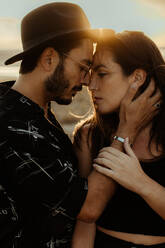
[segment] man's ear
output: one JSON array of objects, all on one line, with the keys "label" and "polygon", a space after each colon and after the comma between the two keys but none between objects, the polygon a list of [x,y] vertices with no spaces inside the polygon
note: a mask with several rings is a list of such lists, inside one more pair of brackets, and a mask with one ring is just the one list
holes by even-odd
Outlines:
[{"label": "man's ear", "polygon": [[39,61],[39,63],[40,65],[45,72],[53,72],[54,70],[57,66],[59,62],[59,57],[58,53],[55,49],[51,47],[47,47],[47,49],[46,47],[40,56]]},{"label": "man's ear", "polygon": [[136,82],[140,85],[142,85],[145,81],[147,76],[147,72],[145,70],[141,69],[136,69],[130,76],[130,84],[132,84]]}]

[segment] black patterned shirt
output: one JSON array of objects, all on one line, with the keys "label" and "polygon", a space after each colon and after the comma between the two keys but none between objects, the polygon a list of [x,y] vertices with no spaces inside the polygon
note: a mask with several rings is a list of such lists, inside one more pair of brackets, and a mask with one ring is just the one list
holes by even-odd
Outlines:
[{"label": "black patterned shirt", "polygon": [[76,215],[78,214],[87,194],[87,180],[79,176],[77,170],[77,160],[73,151],[72,143],[59,124],[50,110],[49,117],[51,123],[45,119],[43,110],[35,103],[21,94],[9,88],[6,91],[6,85],[12,85],[14,82],[7,82],[0,85],[0,144],[0,182],[12,198],[16,203],[19,218],[21,226],[21,233],[19,241],[19,247],[41,248],[70,247],[70,241],[75,221]]}]

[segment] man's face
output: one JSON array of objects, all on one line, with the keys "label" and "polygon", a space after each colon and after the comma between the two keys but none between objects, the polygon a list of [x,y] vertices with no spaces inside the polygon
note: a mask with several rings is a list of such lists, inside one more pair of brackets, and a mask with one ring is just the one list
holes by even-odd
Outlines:
[{"label": "man's face", "polygon": [[80,46],[69,51],[69,53],[61,55],[60,57],[60,61],[53,74],[47,79],[45,83],[47,92],[52,95],[51,96],[51,100],[55,101],[60,104],[69,104],[72,102],[72,98],[76,95],[76,93],[82,89],[82,85],[87,85],[89,82],[89,77],[88,70],[90,65],[92,61],[93,51],[93,42],[88,39],[83,39]]}]

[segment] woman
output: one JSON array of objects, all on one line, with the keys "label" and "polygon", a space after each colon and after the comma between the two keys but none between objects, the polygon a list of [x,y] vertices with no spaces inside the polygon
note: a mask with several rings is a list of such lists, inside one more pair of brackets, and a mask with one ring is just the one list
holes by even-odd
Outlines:
[{"label": "woman", "polygon": [[[165,63],[156,45],[147,37],[141,32],[125,31],[103,39],[98,42],[92,69],[92,76],[89,88],[91,92],[95,110],[94,115],[80,126],[75,135],[75,145],[80,163],[80,173],[86,176],[92,168],[89,166],[94,158],[94,168],[112,179],[116,185],[116,189],[112,197],[102,215],[97,222],[97,228],[94,248],[119,247],[165,247],[165,143],[165,133],[164,129],[165,121]],[[122,111],[121,107],[121,102],[129,87],[136,81],[140,82],[142,86],[132,101],[140,99],[143,94],[146,94],[148,85],[149,85],[152,77],[154,80],[155,86],[151,96],[155,96],[158,88],[161,92],[162,100],[155,105],[159,110],[155,116],[141,127],[134,140],[129,140],[129,137],[116,137],[115,132],[118,126]],[[76,245],[78,239],[84,240],[87,245],[83,247],[92,247],[92,238],[95,232],[95,226],[78,222],[73,239],[73,247],[81,247]],[[124,153],[111,147],[103,148],[110,145],[114,138],[124,146]],[[82,162],[85,150],[89,152],[85,169]],[[111,163],[102,158],[103,153],[107,158],[111,158]],[[93,235],[84,236],[90,231]],[[108,168],[102,167],[103,164]]]}]

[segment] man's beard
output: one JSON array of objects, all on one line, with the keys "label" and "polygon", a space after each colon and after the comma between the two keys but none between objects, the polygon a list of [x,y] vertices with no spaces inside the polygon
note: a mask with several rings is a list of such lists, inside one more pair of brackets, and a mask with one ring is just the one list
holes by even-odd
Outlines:
[{"label": "man's beard", "polygon": [[[62,55],[60,55],[60,59],[59,63],[54,72],[54,73],[45,80],[45,86],[46,90],[48,93],[48,95],[54,95],[54,98],[50,100],[55,101],[59,104],[67,105],[71,103],[72,102],[72,98],[68,99],[65,99],[65,92],[68,87],[69,89],[69,80],[65,77],[64,72],[64,59]],[[72,91],[76,94],[77,91],[81,91],[82,90],[82,86],[81,85],[79,86],[75,86],[70,90]]]},{"label": "man's beard", "polygon": [[48,77],[45,81],[45,83],[46,93],[47,91],[49,96],[50,95],[54,94],[54,98],[50,100],[56,101],[59,104],[63,104],[65,105],[70,104],[72,100],[70,99],[63,99],[62,96],[63,95],[65,90],[69,87],[69,80],[66,79],[64,73],[64,60],[62,55],[60,55],[59,62],[59,63],[56,68],[52,75]]}]

